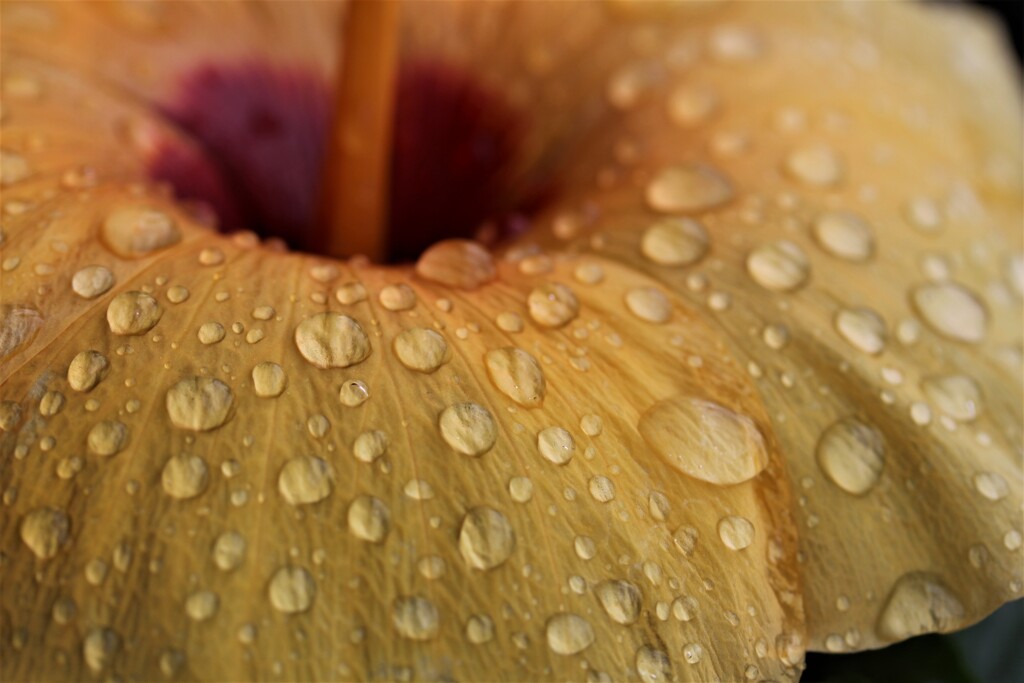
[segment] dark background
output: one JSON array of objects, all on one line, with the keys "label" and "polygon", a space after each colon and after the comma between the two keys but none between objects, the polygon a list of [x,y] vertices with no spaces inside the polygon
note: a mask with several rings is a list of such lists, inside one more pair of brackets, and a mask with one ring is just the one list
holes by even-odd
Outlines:
[{"label": "dark background", "polygon": [[975,0],[972,4],[987,8],[1001,17],[1013,42],[1019,64],[1022,58],[1022,31],[1024,31],[1024,0]]}]

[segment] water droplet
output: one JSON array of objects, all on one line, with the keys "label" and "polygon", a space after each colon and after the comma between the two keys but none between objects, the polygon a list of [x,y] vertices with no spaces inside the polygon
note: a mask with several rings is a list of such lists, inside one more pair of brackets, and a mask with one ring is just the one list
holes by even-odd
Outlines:
[{"label": "water droplet", "polygon": [[115,208],[105,219],[101,226],[100,237],[104,244],[116,254],[124,258],[138,258],[177,243],[181,238],[181,234],[171,216],[164,212],[153,208],[133,206]]},{"label": "water droplet", "polygon": [[595,588],[595,593],[607,615],[615,622],[624,625],[630,625],[636,622],[640,615],[642,596],[640,589],[633,584],[622,580],[610,580],[599,583]]},{"label": "water droplet", "polygon": [[675,599],[671,606],[671,610],[674,617],[679,621],[688,622],[695,618],[697,613],[698,605],[697,601],[693,598],[689,596],[683,596]]},{"label": "water droplet", "polygon": [[271,604],[276,610],[288,614],[300,613],[309,609],[316,594],[316,585],[314,579],[306,569],[299,567],[284,567],[277,570],[269,582],[268,593]]},{"label": "water droplet", "polygon": [[484,644],[494,639],[494,623],[487,615],[473,615],[466,621],[466,637],[472,643],[477,645]]},{"label": "water droplet", "polygon": [[[60,392],[51,390],[46,392],[40,400],[39,407],[39,414],[45,417],[51,417],[57,414],[63,409],[66,399],[64,395]],[[46,441],[40,441],[41,448]],[[51,439],[54,437],[43,437],[46,439]]]},{"label": "water droplet", "polygon": [[475,403],[467,402],[450,405],[440,415],[439,426],[442,437],[449,446],[460,453],[474,457],[482,455],[493,447],[497,436],[497,426],[490,411]]},{"label": "water droplet", "polygon": [[933,199],[926,197],[915,197],[907,203],[904,213],[911,226],[925,233],[934,233],[942,227],[943,219],[942,211]]},{"label": "water droplet", "polygon": [[212,551],[212,558],[214,563],[221,571],[228,572],[235,570],[240,566],[244,559],[246,547],[246,542],[243,536],[235,531],[229,531],[218,536],[214,543]]},{"label": "water droplet", "polygon": [[184,665],[186,659],[184,653],[179,650],[173,649],[169,649],[161,653],[159,660],[159,667],[164,677],[169,679],[175,677]]},{"label": "water droplet", "polygon": [[1009,494],[1009,486],[1005,478],[1000,474],[993,472],[979,472],[973,476],[973,482],[976,489],[980,494],[989,500],[996,501],[1003,499]]},{"label": "water droplet", "polygon": [[966,613],[959,599],[936,575],[925,572],[909,572],[897,581],[886,601],[876,625],[876,633],[885,641],[895,641],[935,631],[945,632],[960,626]]},{"label": "water droplet", "polygon": [[34,307],[18,304],[4,304],[0,309],[0,358],[4,358],[10,355],[20,346],[31,340],[43,323],[43,316]]},{"label": "water droplet", "polygon": [[505,311],[497,315],[495,321],[498,328],[505,332],[514,333],[522,332],[524,325],[522,318],[517,313]]},{"label": "water droplet", "polygon": [[490,507],[480,506],[468,511],[462,522],[459,534],[459,550],[464,560],[470,567],[483,571],[490,570],[500,566],[510,557],[516,546],[516,536],[509,520],[503,513]]},{"label": "water droplet", "polygon": [[384,286],[380,292],[378,298],[381,305],[387,310],[396,312],[408,310],[412,308],[416,305],[417,299],[415,292],[409,285],[402,283]]},{"label": "water droplet", "polygon": [[805,285],[810,273],[810,265],[806,255],[800,247],[791,241],[781,240],[762,245],[748,255],[746,262],[747,271],[760,286],[773,291],[793,291]]},{"label": "water droplet", "polygon": [[443,558],[437,555],[428,555],[421,558],[417,561],[417,567],[421,575],[428,580],[437,580],[444,576],[446,569],[446,564]]},{"label": "water droplet", "polygon": [[832,211],[819,215],[813,225],[813,234],[817,242],[825,251],[833,256],[853,262],[864,262],[870,258],[874,249],[874,241],[871,229],[861,217],[850,212]]},{"label": "water droplet", "polygon": [[532,479],[522,476],[511,478],[508,485],[508,489],[511,497],[515,502],[522,503],[528,502],[533,499],[534,487]]},{"label": "water droplet", "polygon": [[74,391],[89,392],[105,378],[109,370],[109,363],[106,357],[98,351],[89,350],[81,352],[75,356],[69,366],[67,377],[69,384]]},{"label": "water droplet", "polygon": [[188,499],[198,496],[206,490],[209,481],[207,465],[203,459],[194,455],[180,454],[171,457],[164,466],[161,477],[161,483],[165,492],[172,497],[178,499]]},{"label": "water droplet", "polygon": [[326,498],[331,492],[332,486],[333,472],[329,464],[323,460],[314,456],[296,456],[288,461],[281,469],[278,479],[278,490],[287,502],[292,505],[299,505],[316,503]]},{"label": "water droplet", "polygon": [[217,248],[212,248],[208,247],[201,250],[198,256],[198,262],[202,265],[207,267],[220,265],[224,262],[225,256],[223,252]]},{"label": "water droplet", "polygon": [[567,430],[559,427],[549,427],[539,433],[537,439],[538,450],[545,459],[556,465],[565,465],[571,460],[575,451],[575,443],[573,438]]},{"label": "water droplet", "polygon": [[53,558],[61,547],[67,542],[70,530],[70,520],[64,512],[54,508],[44,507],[32,510],[23,517],[19,528],[21,540],[40,560],[47,560]]},{"label": "water droplet", "polygon": [[649,287],[632,288],[625,294],[625,302],[628,309],[633,315],[644,321],[656,324],[664,324],[670,319],[672,312],[671,302],[663,292],[655,288]]},{"label": "water droplet", "polygon": [[785,326],[777,324],[768,324],[762,331],[762,338],[767,346],[774,350],[780,350],[788,344],[790,336],[789,331]]},{"label": "water droplet", "polygon": [[548,646],[554,653],[565,656],[578,654],[590,646],[594,642],[595,636],[592,626],[583,618],[573,613],[559,613],[548,619],[546,626],[546,638]]},{"label": "water droplet", "polygon": [[72,289],[74,293],[85,299],[92,299],[108,292],[115,283],[115,277],[110,270],[102,266],[92,265],[80,269],[72,276]]},{"label": "water droplet", "polygon": [[594,285],[603,281],[605,274],[603,268],[598,264],[591,261],[585,261],[575,266],[573,274],[574,278],[582,284],[589,285]]},{"label": "water droplet", "polygon": [[634,665],[643,683],[660,683],[673,680],[672,668],[670,659],[664,652],[647,646],[641,646],[636,652]]},{"label": "water droplet", "polygon": [[52,608],[52,619],[58,624],[65,625],[71,622],[75,617],[77,613],[77,608],[76,604],[72,598],[66,596],[62,596],[56,600]]},{"label": "water droplet", "polygon": [[791,151],[785,158],[784,169],[792,178],[806,185],[814,187],[827,187],[836,185],[842,180],[844,173],[843,163],[837,152],[830,146],[823,144],[813,144],[799,147]]},{"label": "water droplet", "polygon": [[1022,547],[1022,535],[1019,531],[1012,529],[1006,533],[1003,538],[1003,542],[1006,549],[1012,552],[1016,551]]},{"label": "water droplet", "polygon": [[339,399],[344,406],[351,407],[357,407],[363,404],[369,397],[369,391],[365,383],[360,380],[351,380],[343,383],[339,391]]},{"label": "water droplet", "polygon": [[584,561],[588,561],[596,555],[596,543],[590,536],[576,536],[574,539],[574,549],[578,557]]},{"label": "water droplet", "polygon": [[336,291],[335,294],[336,299],[343,305],[349,305],[361,302],[365,300],[367,296],[365,288],[363,284],[359,282],[349,282],[341,285]]},{"label": "water droplet", "polygon": [[952,282],[944,282],[918,286],[911,291],[912,304],[925,323],[937,333],[951,340],[972,343],[980,342],[984,338],[988,321],[988,315],[986,309],[974,294],[962,286]]},{"label": "water droplet", "polygon": [[703,225],[694,219],[683,217],[675,217],[659,220],[644,231],[641,241],[641,250],[645,257],[657,264],[667,266],[686,266],[697,262],[706,254],[709,244],[709,238]]},{"label": "water droplet", "polygon": [[459,239],[451,239],[436,243],[423,252],[416,263],[415,272],[426,280],[455,288],[472,291],[493,280],[497,274],[492,255],[486,248],[474,241]]},{"label": "water droplet", "polygon": [[197,333],[197,337],[202,344],[207,345],[218,343],[223,340],[226,333],[224,326],[217,322],[210,322],[202,324]]},{"label": "water droplet", "polygon": [[605,476],[598,475],[591,478],[588,483],[589,492],[594,499],[601,503],[607,503],[615,498],[615,487],[613,482]]},{"label": "water droplet", "polygon": [[704,164],[681,164],[664,168],[657,172],[645,188],[645,197],[648,204],[653,210],[668,213],[691,213],[704,211],[722,205],[733,198],[733,190],[731,184],[718,170]]},{"label": "water droplet", "polygon": [[689,643],[683,647],[683,656],[686,662],[692,665],[700,662],[703,655],[703,649],[701,645],[694,643]]},{"label": "water droplet", "polygon": [[354,456],[362,462],[371,463],[384,454],[388,445],[388,439],[385,432],[378,430],[372,430],[360,434],[353,443],[352,451]]},{"label": "water droplet", "polygon": [[740,516],[730,515],[720,519],[717,526],[719,536],[723,544],[731,550],[738,551],[747,548],[753,541],[755,530],[753,524],[745,518]]},{"label": "water droplet", "polygon": [[366,495],[356,497],[349,506],[347,515],[348,529],[354,536],[362,540],[373,543],[382,543],[390,530],[390,510],[384,502],[374,497]]},{"label": "water droplet", "polygon": [[120,647],[120,637],[112,630],[105,627],[96,627],[90,629],[83,640],[83,658],[90,670],[95,674],[99,674],[108,666]]},{"label": "water droplet", "polygon": [[256,396],[263,398],[273,398],[281,395],[286,387],[287,383],[287,377],[282,367],[276,363],[270,362],[262,362],[255,366],[251,372]]},{"label": "water droplet", "polygon": [[215,615],[219,607],[219,599],[217,595],[211,591],[207,590],[203,590],[194,593],[188,596],[185,602],[185,609],[186,613],[193,621],[200,622],[209,620]]},{"label": "water droplet", "polygon": [[166,395],[166,406],[170,420],[175,427],[195,431],[208,431],[220,427],[230,418],[234,400],[233,394],[227,385],[215,378],[193,376],[181,380],[169,389]]},{"label": "water droplet", "polygon": [[118,294],[109,304],[106,315],[110,331],[117,335],[141,335],[152,329],[161,318],[163,311],[157,300],[145,292],[131,291]]},{"label": "water droplet", "polygon": [[672,467],[690,476],[713,484],[730,485],[750,480],[764,469],[769,459],[763,437],[753,420],[716,403],[688,397],[676,397],[656,403],[641,416],[637,429],[648,445]]},{"label": "water droplet", "polygon": [[884,465],[884,453],[885,449],[883,437],[877,430],[852,417],[846,417],[835,422],[822,433],[817,445],[816,452],[817,462],[829,480],[844,491],[853,495],[864,495],[876,485],[881,475]]},{"label": "water droplet", "polygon": [[396,355],[402,364],[409,369],[425,373],[432,373],[448,360],[448,346],[443,335],[433,330],[425,328],[413,328],[402,331],[395,339],[393,347]]},{"label": "water droplet", "polygon": [[314,315],[302,321],[295,330],[295,341],[300,354],[313,365],[319,368],[343,368],[360,363],[370,355],[371,347],[368,337],[355,319],[338,313],[327,312]]},{"label": "water droplet", "polygon": [[757,59],[763,54],[764,48],[761,37],[750,28],[736,25],[726,24],[715,28],[708,37],[708,47],[711,54],[716,60],[727,63],[740,62],[745,62]]},{"label": "water droplet", "polygon": [[399,635],[405,638],[418,641],[432,640],[440,630],[440,616],[437,607],[429,600],[420,596],[405,596],[396,599],[393,605],[392,616],[394,625]]},{"label": "water droplet", "polygon": [[99,422],[90,429],[87,438],[87,444],[90,451],[100,456],[112,456],[121,451],[127,443],[128,437],[127,427],[123,423],[113,420]]},{"label": "water droplet", "polygon": [[529,407],[539,406],[543,401],[546,388],[544,374],[539,364],[534,357],[524,350],[513,347],[506,347],[489,351],[485,356],[485,363],[489,378],[502,393],[521,405]]},{"label": "water droplet", "polygon": [[879,314],[870,308],[857,307],[840,309],[836,315],[834,321],[835,328],[842,338],[861,352],[876,355],[883,351],[887,341],[888,333],[885,321]]},{"label": "water droplet", "polygon": [[675,88],[669,95],[667,109],[670,120],[677,125],[684,128],[692,127],[706,122],[717,110],[719,106],[719,98],[713,89],[700,85],[683,84]]},{"label": "water droplet", "polygon": [[528,297],[528,307],[530,315],[535,322],[543,327],[556,328],[562,327],[577,317],[579,310],[579,301],[571,289],[559,283],[547,283],[532,290]]},{"label": "water droplet", "polygon": [[32,172],[27,160],[20,154],[10,151],[0,149],[0,186],[8,186],[19,182],[31,176]]}]

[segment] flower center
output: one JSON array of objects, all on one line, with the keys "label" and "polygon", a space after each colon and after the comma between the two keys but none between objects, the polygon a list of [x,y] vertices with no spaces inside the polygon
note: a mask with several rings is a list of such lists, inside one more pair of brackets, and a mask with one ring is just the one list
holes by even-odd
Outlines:
[{"label": "flower center", "polygon": [[[332,99],[329,83],[307,71],[252,62],[228,64],[202,64],[183,74],[173,99],[162,106],[162,113],[188,135],[196,146],[180,143],[160,145],[148,161],[150,178],[169,183],[180,198],[206,202],[217,215],[222,231],[250,229],[265,237],[279,237],[295,249],[316,252],[323,221],[317,216],[322,192],[347,192],[353,188],[321,188],[321,175],[330,134]],[[524,129],[523,118],[501,99],[459,69],[437,62],[409,61],[399,67],[391,146],[386,259],[393,262],[415,259],[427,246],[443,238],[472,237],[490,220],[492,238],[501,238],[515,222],[507,218],[527,209],[541,195],[537,187],[510,193],[508,179]],[[354,225],[341,228],[358,232],[364,226]]]}]

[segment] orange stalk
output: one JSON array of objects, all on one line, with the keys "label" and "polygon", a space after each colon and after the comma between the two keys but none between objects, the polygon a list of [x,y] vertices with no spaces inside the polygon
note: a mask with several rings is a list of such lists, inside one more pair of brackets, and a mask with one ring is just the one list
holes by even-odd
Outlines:
[{"label": "orange stalk", "polygon": [[343,29],[344,36],[330,145],[324,168],[320,210],[321,228],[316,236],[318,252],[339,257],[362,254],[375,261],[383,261],[387,252],[388,197],[396,73],[398,65],[398,38],[399,0],[357,0],[351,4]]}]

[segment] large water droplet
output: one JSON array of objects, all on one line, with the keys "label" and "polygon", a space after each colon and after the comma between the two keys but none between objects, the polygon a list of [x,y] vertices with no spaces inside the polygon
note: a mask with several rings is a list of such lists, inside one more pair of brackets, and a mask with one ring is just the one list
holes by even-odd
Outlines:
[{"label": "large water droplet", "polygon": [[172,424],[181,429],[196,431],[208,431],[220,427],[230,418],[234,400],[233,394],[228,386],[218,379],[207,377],[190,377],[181,380],[169,389],[166,395],[166,407]]},{"label": "large water droplet", "polygon": [[181,235],[173,219],[165,212],[147,207],[127,206],[114,209],[106,218],[101,226],[100,237],[104,244],[116,254],[124,258],[138,258],[176,243],[181,239]]},{"label": "large water droplet", "polygon": [[433,330],[425,328],[413,328],[402,331],[396,338],[393,346],[395,354],[403,365],[409,369],[425,373],[432,373],[448,360],[448,346],[443,335]]},{"label": "large water droplet", "polygon": [[791,241],[781,240],[766,244],[752,251],[747,257],[746,268],[755,282],[767,289],[777,291],[792,291],[803,286],[809,277],[810,265],[806,255],[800,247]]},{"label": "large water droplet", "polygon": [[895,641],[935,631],[945,632],[960,626],[965,616],[965,610],[958,597],[936,575],[925,572],[912,572],[903,576],[896,582],[880,614],[875,630],[881,638],[888,641]]},{"label": "large water droplet", "polygon": [[503,564],[510,557],[516,546],[516,537],[511,524],[506,516],[497,510],[483,505],[470,510],[463,519],[459,534],[459,550],[463,558],[470,567],[484,571],[491,570]]},{"label": "large water droplet", "polygon": [[517,403],[524,406],[535,407],[542,404],[546,389],[545,377],[539,364],[533,356],[524,350],[512,346],[489,351],[485,356],[485,363],[489,378],[500,391]]},{"label": "large water droplet", "polygon": [[316,585],[314,579],[306,569],[299,567],[284,567],[277,570],[271,579],[268,586],[268,593],[271,604],[276,610],[288,614],[300,613],[309,609],[312,604],[316,591]]},{"label": "large water droplet", "polygon": [[578,316],[579,308],[579,301],[571,289],[559,283],[547,283],[531,291],[528,297],[528,306],[529,312],[534,321],[543,327],[556,328],[562,327]]},{"label": "large water droplet", "polygon": [[72,276],[72,290],[79,296],[86,299],[92,299],[106,293],[115,283],[115,277],[109,269],[98,265],[92,265],[80,269]]},{"label": "large water droplet", "polygon": [[703,225],[693,219],[684,217],[662,219],[648,227],[643,234],[641,241],[641,250],[645,257],[657,264],[667,266],[686,266],[698,261],[708,252],[709,238]]},{"label": "large water droplet", "polygon": [[131,291],[118,294],[109,304],[106,315],[110,331],[117,335],[141,335],[152,329],[160,320],[163,310],[155,298],[143,292]]},{"label": "large water droplet", "polygon": [[408,310],[416,306],[417,298],[415,291],[409,285],[402,283],[384,286],[381,290],[378,296],[378,300],[385,309],[396,312]]},{"label": "large water droplet", "polygon": [[876,485],[881,475],[884,465],[884,441],[882,435],[875,429],[852,417],[846,417],[835,422],[823,432],[817,444],[816,455],[818,464],[829,479],[837,486],[848,493],[855,495],[864,495]]},{"label": "large water droplet", "polygon": [[295,341],[300,354],[309,362],[319,368],[343,368],[360,363],[370,355],[371,347],[368,337],[356,320],[348,316],[331,312],[326,312],[314,315],[302,321],[295,330]]},{"label": "large water droplet", "polygon": [[162,487],[167,494],[176,499],[188,499],[198,496],[206,490],[209,481],[207,465],[203,459],[194,455],[180,454],[172,457],[167,461],[162,471],[161,480]]},{"label": "large water droplet", "polygon": [[569,613],[560,613],[549,618],[546,625],[546,638],[549,648],[555,653],[561,655],[575,655],[589,647],[594,642],[595,636],[592,626],[583,618],[577,615]]},{"label": "large water droplet", "polygon": [[750,480],[764,469],[769,459],[763,437],[753,420],[716,403],[690,397],[677,397],[656,403],[641,416],[637,429],[646,442],[671,466],[687,475],[710,483],[722,485],[735,484]]},{"label": "large water droplet", "polygon": [[622,580],[610,580],[599,583],[595,588],[595,594],[609,617],[618,624],[631,625],[639,618],[642,600],[641,590],[633,584]]},{"label": "large water droplet", "polygon": [[952,340],[971,343],[978,343],[985,337],[988,320],[988,315],[986,309],[974,294],[961,285],[951,282],[943,282],[918,286],[911,291],[911,303],[927,325],[937,333]]},{"label": "large water droplet", "polygon": [[81,392],[88,392],[97,386],[106,376],[109,370],[109,361],[102,353],[92,350],[87,350],[77,354],[69,365],[67,379],[72,389]]},{"label": "large water droplet", "polygon": [[560,427],[550,427],[539,432],[537,440],[538,450],[545,459],[557,465],[567,464],[572,458],[575,451],[575,441],[568,431]]},{"label": "large water droplet", "polygon": [[312,456],[298,456],[289,460],[281,469],[278,479],[278,488],[280,493],[289,504],[296,505],[311,504],[321,501],[331,493],[332,486],[333,472],[329,464],[322,459]]},{"label": "large water droplet", "polygon": [[474,290],[494,279],[497,274],[493,259],[489,251],[477,242],[460,239],[452,239],[439,242],[428,248],[417,261],[415,269],[417,274],[427,280],[463,290]]},{"label": "large water droplet", "polygon": [[645,198],[650,207],[657,211],[669,213],[687,213],[705,211],[725,203],[733,197],[733,190],[729,181],[718,170],[703,164],[682,164],[660,169],[645,188]]},{"label": "large water droplet", "polygon": [[429,600],[420,596],[404,596],[395,600],[392,612],[393,623],[400,636],[413,640],[420,641],[430,640],[436,636],[440,628],[440,616],[437,607]]},{"label": "large water droplet", "polygon": [[497,426],[490,412],[476,403],[466,402],[448,406],[440,415],[439,426],[442,437],[449,446],[458,452],[475,457],[483,454],[492,448],[497,436]]}]

